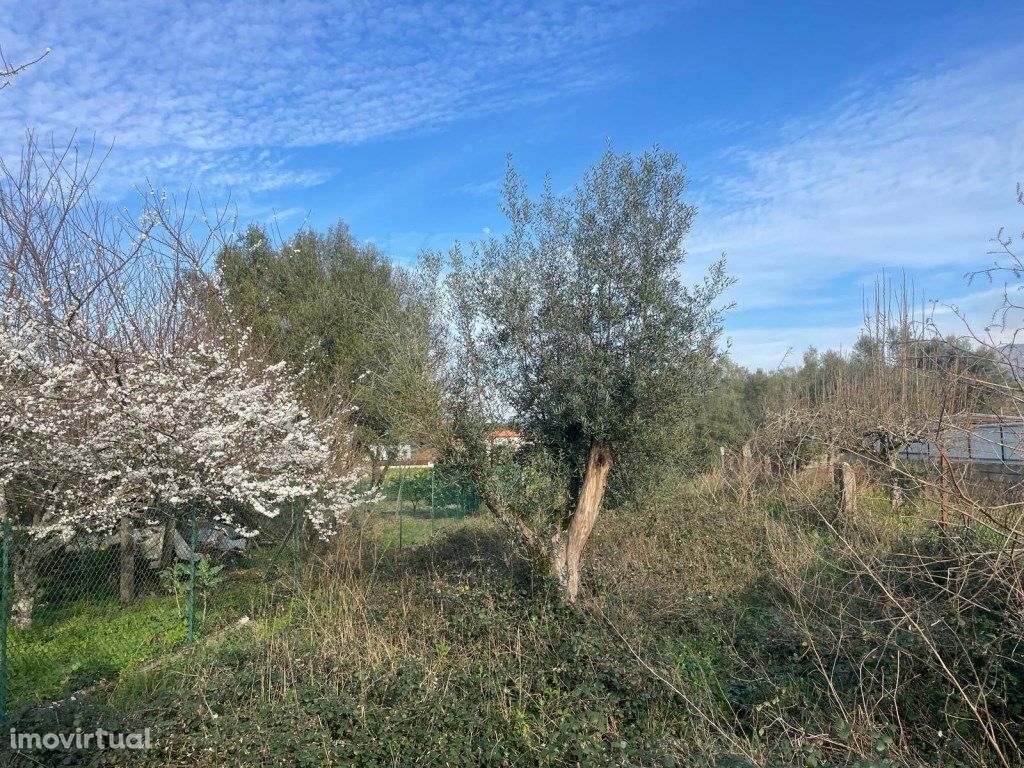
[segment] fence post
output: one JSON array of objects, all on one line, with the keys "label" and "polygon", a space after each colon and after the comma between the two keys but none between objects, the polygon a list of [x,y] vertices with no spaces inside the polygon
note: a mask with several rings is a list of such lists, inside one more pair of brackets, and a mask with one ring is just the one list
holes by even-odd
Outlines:
[{"label": "fence post", "polygon": [[129,604],[135,599],[135,554],[134,527],[131,518],[127,515],[123,515],[120,520],[119,525],[120,557],[119,586],[119,599],[122,604]]},{"label": "fence post", "polygon": [[856,479],[852,466],[847,462],[842,462],[834,469],[834,480],[838,497],[840,512],[844,522],[850,522],[856,515],[857,500],[856,495]]},{"label": "fence post", "polygon": [[291,498],[290,504],[292,515],[293,572],[295,580],[299,582],[300,574],[300,530],[301,518],[296,509],[296,500]]},{"label": "fence post", "polygon": [[189,645],[194,642],[195,595],[197,548],[197,509],[195,500],[191,500],[190,505],[190,573],[188,603],[188,631],[187,638]]},{"label": "fence post", "polygon": [[949,491],[948,486],[949,476],[951,473],[951,467],[946,449],[944,447],[940,449],[940,512],[941,516],[940,521],[943,533],[947,531],[948,523]]},{"label": "fence post", "polygon": [[402,468],[400,475],[400,482],[397,501],[398,503],[397,511],[399,528],[399,549],[403,549],[403,527],[402,504],[402,499],[404,484],[405,470]]},{"label": "fence post", "polygon": [[431,510],[430,514],[431,526],[431,537],[433,537],[435,532],[435,491],[436,469],[432,467],[431,470]]},{"label": "fence post", "polygon": [[[10,595],[9,555],[11,532],[10,520],[4,504],[4,511],[2,527],[2,555],[0,555],[0,568],[2,568],[2,596],[0,596],[0,724],[6,723],[8,688],[8,653],[7,644],[8,638]],[[4,489],[0,487],[0,495]]]}]

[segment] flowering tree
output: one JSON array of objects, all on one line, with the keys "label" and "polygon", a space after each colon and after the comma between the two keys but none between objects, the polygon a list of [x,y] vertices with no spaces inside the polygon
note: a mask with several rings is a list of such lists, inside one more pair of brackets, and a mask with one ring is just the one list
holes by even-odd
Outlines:
[{"label": "flowering tree", "polygon": [[343,416],[315,417],[301,403],[294,378],[281,364],[268,366],[251,354],[244,329],[232,326],[230,312],[218,312],[218,325],[206,321],[208,307],[219,302],[219,293],[205,268],[206,239],[197,243],[190,222],[163,196],[151,191],[142,217],[112,224],[88,196],[90,175],[63,171],[63,157],[48,166],[37,152],[0,179],[0,467],[0,510],[14,522],[15,624],[25,626],[31,619],[40,561],[79,535],[110,532],[119,522],[151,518],[155,509],[200,502],[226,520],[230,510],[247,509],[247,521],[276,516],[283,505],[299,501],[317,533],[328,536],[352,504],[355,477],[344,469],[350,437]]},{"label": "flowering tree", "polygon": [[11,500],[20,543],[12,553],[19,591],[14,610],[16,623],[27,624],[31,617],[39,561],[79,534],[110,531],[124,516],[141,517],[159,505],[200,502],[217,509],[242,506],[256,514],[273,518],[286,503],[300,502],[316,532],[328,536],[352,504],[355,477],[339,471],[338,462],[347,447],[347,433],[329,419],[313,419],[302,406],[282,365],[266,367],[245,359],[227,345],[201,344],[175,359],[141,357],[110,376],[96,376],[103,360],[48,362],[30,326],[20,331],[0,330],[0,436],[0,483],[12,489]]}]

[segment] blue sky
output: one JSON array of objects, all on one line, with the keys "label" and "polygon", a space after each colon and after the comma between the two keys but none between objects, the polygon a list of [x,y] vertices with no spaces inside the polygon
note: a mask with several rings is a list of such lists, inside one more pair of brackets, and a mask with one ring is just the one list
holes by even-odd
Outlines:
[{"label": "blue sky", "polygon": [[993,298],[988,285],[966,286],[963,273],[984,263],[998,228],[1024,228],[1014,188],[1024,177],[1024,4],[1017,2],[638,2],[257,2],[0,1],[0,46],[10,60],[53,52],[0,94],[0,155],[16,154],[26,125],[60,140],[73,132],[114,146],[102,175],[103,195],[119,203],[147,179],[176,191],[192,186],[212,202],[231,197],[242,220],[277,220],[285,234],[305,221],[319,228],[344,218],[358,237],[376,242],[396,261],[409,264],[423,247],[441,248],[503,228],[496,200],[507,153],[534,184],[549,172],[557,190],[567,188],[610,142],[619,150],[639,151],[656,142],[679,153],[689,168],[691,198],[701,210],[687,245],[691,276],[722,251],[738,281],[730,296],[738,303],[726,322],[734,357],[745,365],[771,367],[807,346],[849,347],[860,325],[862,292],[882,269],[905,271],[922,297],[957,303],[969,316],[982,319]]}]

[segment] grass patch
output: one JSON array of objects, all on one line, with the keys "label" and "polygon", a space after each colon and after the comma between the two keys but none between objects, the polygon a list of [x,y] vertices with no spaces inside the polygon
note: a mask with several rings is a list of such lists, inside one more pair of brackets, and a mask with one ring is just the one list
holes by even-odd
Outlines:
[{"label": "grass patch", "polygon": [[[16,706],[56,699],[103,681],[113,681],[127,671],[180,649],[187,640],[187,620],[180,605],[170,593],[158,592],[144,596],[126,607],[108,595],[88,596],[44,606],[28,629],[8,631],[9,699]],[[265,590],[262,586],[269,561],[268,552],[237,562],[227,580],[208,600],[205,617],[202,602],[197,595],[196,634],[200,638],[255,608]]]},{"label": "grass patch", "polygon": [[52,620],[39,619],[27,630],[12,630],[8,642],[11,699],[15,701],[52,699],[116,676],[122,671],[180,646],[186,638],[186,628],[171,597],[150,596],[127,608],[112,600],[82,600],[63,608],[64,618]]},{"label": "grass patch", "polygon": [[[979,562],[977,542],[969,538],[939,540],[926,521],[931,509],[912,504],[895,515],[869,487],[864,490],[865,519],[836,520],[826,488],[761,488],[746,505],[690,483],[664,490],[641,508],[608,511],[588,552],[585,597],[577,608],[558,604],[550,584],[509,548],[505,534],[485,516],[471,516],[397,549],[388,502],[348,528],[341,540],[247,628],[144,674],[127,669],[112,694],[80,706],[48,710],[49,721],[153,726],[156,748],[147,754],[118,755],[118,764],[143,766],[356,765],[534,766],[615,765],[874,767],[994,765],[991,753],[950,681],[886,595],[897,595],[939,646],[949,670],[982,673],[993,695],[985,704],[1007,734],[1020,727],[1024,685],[1015,651],[1010,595],[993,595],[988,577],[956,585],[964,605],[951,603],[946,563],[965,554]],[[876,569],[868,573],[846,547]]]}]

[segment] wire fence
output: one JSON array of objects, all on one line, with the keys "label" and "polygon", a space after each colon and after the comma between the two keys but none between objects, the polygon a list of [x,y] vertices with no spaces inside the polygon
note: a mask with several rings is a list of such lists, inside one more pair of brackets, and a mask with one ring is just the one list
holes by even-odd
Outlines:
[{"label": "wire fence", "polygon": [[[0,716],[5,721],[13,711],[48,703],[118,678],[122,673],[170,658],[246,616],[257,619],[296,591],[280,587],[299,584],[305,566],[315,563],[320,545],[307,527],[303,509],[296,502],[263,524],[256,539],[241,535],[240,529],[218,521],[212,510],[196,503],[155,511],[144,519],[125,517],[115,530],[103,535],[83,534],[67,540],[37,534],[27,513],[10,504],[0,527]],[[480,504],[465,479],[436,468],[395,468],[387,476],[369,513],[381,547],[404,549],[421,542],[474,513]]]},{"label": "wire fence", "polygon": [[441,528],[461,521],[479,509],[480,501],[468,479],[456,472],[441,470],[431,467],[398,467],[391,472],[382,489],[383,498],[379,507],[383,513],[393,515],[393,525],[390,531],[386,525],[382,533],[383,542],[401,548],[437,533]]}]

